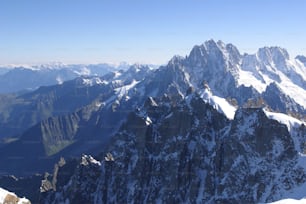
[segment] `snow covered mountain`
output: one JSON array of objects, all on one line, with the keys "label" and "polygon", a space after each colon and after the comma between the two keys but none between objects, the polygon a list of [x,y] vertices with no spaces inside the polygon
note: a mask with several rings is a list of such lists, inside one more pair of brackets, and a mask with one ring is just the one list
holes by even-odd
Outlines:
[{"label": "snow covered mountain", "polygon": [[[128,118],[113,138],[107,149],[95,159],[87,155],[83,155],[75,172],[63,186],[57,186],[57,193],[48,193],[44,199],[45,203],[73,202],[77,201],[95,203],[154,203],[158,202],[173,203],[252,203],[274,201],[289,193],[296,187],[303,185],[306,181],[305,165],[299,162],[302,157],[298,152],[306,136],[306,129],[302,127],[298,121],[284,116],[265,112],[258,108],[238,109],[233,120],[229,120],[212,106],[206,103],[202,96],[196,92],[189,95],[184,99],[175,102],[166,97],[160,98],[150,98],[143,107],[129,114]],[[290,135],[286,126],[270,118],[278,119],[288,125],[295,134]],[[60,176],[56,179],[60,180]]]},{"label": "snow covered mountain", "polygon": [[69,65],[61,63],[51,63],[49,64],[45,64],[29,66],[10,66],[7,68],[0,68],[0,93],[12,93],[24,91],[29,91],[34,90],[42,86],[46,86],[58,84],[62,84],[64,81],[71,80],[77,77],[84,76],[101,76],[109,72],[118,70],[122,69],[125,70],[131,65],[125,64],[114,65],[106,64],[94,64],[84,65],[80,64],[72,65],[74,64]]},{"label": "snow covered mountain", "polygon": [[[195,46],[187,57],[174,56],[168,64],[157,69],[139,65],[131,66],[128,70],[111,72],[101,77],[83,76],[56,86],[44,87],[12,100],[24,114],[23,118],[36,118],[37,123],[25,130],[18,139],[0,147],[0,163],[7,164],[0,167],[0,172],[12,172],[19,175],[31,172],[52,171],[53,164],[62,157],[68,158],[83,155],[77,165],[71,165],[69,161],[63,166],[55,168],[51,181],[46,178],[43,182],[52,184],[49,189],[54,191],[42,193],[41,202],[50,203],[68,202],[113,203],[143,203],[147,202],[186,203],[246,203],[269,202],[288,197],[299,199],[305,196],[301,190],[306,182],[305,146],[306,138],[305,118],[306,114],[305,64],[301,55],[292,60],[285,49],[277,47],[267,47],[259,49],[257,53],[241,55],[234,45],[210,40],[199,46]],[[9,121],[10,109],[15,109],[7,104],[2,119],[10,124],[21,117],[12,117]],[[33,114],[28,108],[43,107]],[[21,99],[26,101],[25,105],[20,105]],[[48,106],[42,106],[47,98]],[[87,154],[96,155],[95,159]]]},{"label": "snow covered mountain", "polygon": [[[84,152],[98,153],[100,148],[108,141],[112,134],[125,118],[131,108],[139,103],[140,97],[130,98],[125,94],[129,92],[136,94],[132,87],[134,86],[146,76],[154,71],[149,67],[140,65],[135,65],[124,71],[118,71],[110,73],[101,77],[82,77],[66,82],[62,84],[48,87],[42,87],[35,91],[13,98],[7,99],[6,103],[2,105],[0,115],[1,124],[0,127],[0,137],[3,141],[0,147],[0,161],[7,164],[0,167],[0,174],[7,172],[17,175],[28,175],[37,172],[43,172],[47,170],[51,170],[55,161],[62,156],[76,156]],[[49,158],[45,160],[41,160],[42,157]],[[14,151],[17,149],[22,149],[22,151]]]},{"label": "snow covered mountain", "polygon": [[306,94],[305,90],[306,78],[306,68],[302,61],[302,56],[295,59],[290,59],[289,55],[285,49],[278,47],[266,47],[259,49],[256,54],[247,54],[241,55],[236,47],[231,44],[225,44],[220,41],[217,42],[210,40],[199,46],[195,46],[188,57],[179,61],[183,65],[185,70],[189,73],[191,82],[194,86],[198,86],[205,81],[207,82],[214,93],[224,98],[231,97],[236,98],[239,104],[243,103],[250,95],[259,97],[271,83],[275,83],[281,92],[291,99],[294,105],[298,104],[305,109],[306,103]]}]

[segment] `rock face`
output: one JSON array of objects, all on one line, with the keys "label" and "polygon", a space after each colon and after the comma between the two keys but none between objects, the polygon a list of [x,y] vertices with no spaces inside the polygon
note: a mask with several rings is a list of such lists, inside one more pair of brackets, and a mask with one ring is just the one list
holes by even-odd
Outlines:
[{"label": "rock face", "polygon": [[275,121],[268,119],[262,110],[258,109],[240,109],[237,112],[229,133],[229,136],[224,138],[221,142],[219,151],[217,153],[217,159],[220,163],[217,167],[218,174],[220,177],[218,189],[220,195],[218,199],[222,202],[230,201],[234,202],[241,201],[253,203],[254,202],[264,202],[271,201],[279,197],[282,191],[290,189],[294,186],[304,182],[306,178],[303,167],[296,167],[298,156],[293,140],[288,132],[287,127]]},{"label": "rock face", "polygon": [[291,98],[280,90],[280,89],[276,83],[272,83],[266,88],[265,92],[263,92],[262,96],[265,101],[269,104],[273,110],[278,110],[279,112],[288,113],[300,113],[301,115],[305,115],[306,113],[305,109],[300,105],[298,104]]},{"label": "rock face", "polygon": [[[161,97],[166,94],[170,101],[180,101],[193,91],[202,92],[207,85],[215,96],[232,101],[236,106],[245,107],[261,107],[268,106],[273,110],[289,114],[301,118],[305,118],[306,92],[304,88],[306,68],[301,61],[301,57],[291,60],[286,50],[276,47],[266,47],[261,49],[254,55],[241,55],[234,45],[210,40],[201,45],[194,47],[186,58],[176,56],[171,59],[168,64],[155,70],[147,66],[135,65],[124,71],[113,72],[100,77],[91,77],[85,76],[54,86],[40,88],[35,91],[19,96],[0,96],[0,129],[0,162],[8,163],[8,166],[0,166],[0,174],[6,174],[10,172],[19,175],[30,174],[52,170],[53,165],[61,156],[68,157],[81,155],[82,153],[97,154],[109,143],[111,138],[132,111],[143,105],[148,97]],[[19,148],[23,151],[14,151]]]},{"label": "rock face", "polygon": [[[298,153],[295,147],[294,141],[286,126],[268,118],[262,109],[239,109],[236,113],[234,120],[230,121],[202,99],[196,92],[180,101],[174,102],[164,97],[157,99],[149,98],[143,107],[130,114],[118,133],[114,136],[110,145],[106,152],[100,155],[100,163],[89,156],[83,156],[77,169],[66,184],[58,188],[58,192],[50,193],[45,197],[44,203],[55,203],[67,201],[83,200],[92,203],[154,203],[158,202],[173,203],[251,203],[272,201],[281,197],[284,193],[306,181],[305,169],[298,164]],[[113,160],[105,159],[107,152],[111,153]],[[305,129],[301,135],[306,136]]]},{"label": "rock face", "polygon": [[295,58],[298,60],[305,65],[306,65],[306,57],[301,55],[299,55]]},{"label": "rock face", "polygon": [[[141,100],[137,102],[138,98],[129,100],[125,96],[128,91],[129,86],[132,86],[136,79],[140,81],[151,71],[148,67],[137,66],[133,66],[124,73],[113,73],[100,77],[85,77],[66,82],[61,85],[50,87],[43,87],[33,92],[17,97],[25,104],[19,104],[19,108],[15,107],[13,103],[8,109],[9,118],[4,120],[2,124],[4,128],[0,130],[0,138],[1,136],[1,131],[11,134],[6,128],[18,126],[12,132],[17,133],[26,129],[20,137],[0,147],[0,162],[8,165],[0,167],[0,174],[30,175],[38,172],[42,173],[52,170],[53,164],[62,156],[69,157],[74,156],[78,156],[84,152],[91,153],[98,153],[100,148],[107,142],[112,132],[116,130],[122,121],[127,116],[128,110],[132,108],[131,104],[141,103]],[[131,94],[137,94],[131,91]]]},{"label": "rock face", "polygon": [[35,125],[41,121],[49,118],[73,113],[82,107],[91,104],[96,99],[100,97],[102,92],[105,94],[101,97],[106,97],[112,93],[113,89],[108,85],[99,84],[93,87],[90,87],[83,83],[82,77],[71,81],[66,82],[60,85],[40,88],[35,91],[19,96],[10,95],[6,96],[0,96],[2,103],[0,107],[1,112],[0,115],[0,139],[6,137],[18,136],[19,135],[29,128]]},{"label": "rock face", "polygon": [[[278,47],[267,47],[259,49],[257,53],[252,55],[241,55],[234,45],[211,40],[194,47],[187,57],[174,56],[167,65],[154,70],[148,67],[135,65],[124,71],[113,72],[101,77],[82,77],[51,87],[42,87],[35,91],[19,96],[4,96],[0,105],[0,134],[21,134],[0,145],[0,164],[0,174],[32,175],[37,172],[53,171],[53,175],[46,174],[43,180],[41,202],[50,203],[70,202],[109,203],[154,203],[158,202],[173,203],[251,203],[271,201],[284,195],[305,183],[305,148],[306,130],[301,121],[284,114],[269,112],[275,110],[301,118],[305,117],[306,92],[305,88],[306,70],[302,57],[291,60],[286,50]],[[62,156],[66,159],[82,156],[79,165],[68,161],[63,167],[53,166]],[[20,127],[14,132],[5,131],[14,126]],[[95,159],[89,155],[98,155]],[[263,107],[270,107],[269,111]]]}]

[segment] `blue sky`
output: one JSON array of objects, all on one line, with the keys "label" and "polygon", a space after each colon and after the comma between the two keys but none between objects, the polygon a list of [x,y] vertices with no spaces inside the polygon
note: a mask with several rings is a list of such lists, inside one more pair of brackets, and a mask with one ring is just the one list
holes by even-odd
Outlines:
[{"label": "blue sky", "polygon": [[306,1],[301,0],[183,0],[66,0],[0,0],[0,64],[47,63],[45,62],[60,61],[66,63],[87,63],[110,62],[116,63],[121,61],[147,63],[165,63],[174,55],[187,55],[195,44],[200,44],[209,39],[219,40],[236,45],[242,53],[247,52],[254,53],[258,48],[266,45],[271,46],[275,45],[287,48],[291,55],[302,54],[306,55],[306,31],[305,27],[306,17]]}]

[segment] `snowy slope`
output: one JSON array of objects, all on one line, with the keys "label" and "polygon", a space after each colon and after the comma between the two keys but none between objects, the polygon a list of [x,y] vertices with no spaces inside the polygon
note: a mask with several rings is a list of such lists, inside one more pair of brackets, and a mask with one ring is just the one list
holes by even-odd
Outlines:
[{"label": "snowy slope", "polygon": [[[299,134],[298,133],[299,128],[303,123],[303,122],[297,119],[282,113],[278,113],[270,112],[266,110],[264,110],[265,113],[268,118],[275,120],[282,124],[286,125],[291,136],[295,145],[295,148],[297,152],[303,153],[303,151],[301,148],[301,143],[303,142],[303,138],[300,138]],[[306,168],[306,163],[303,166],[305,170]]]},{"label": "snowy slope", "polygon": [[[285,75],[279,71],[275,71],[276,76],[279,76],[279,82],[276,82],[277,84],[283,91],[285,93],[305,108],[306,108],[306,90],[294,83]],[[269,75],[261,73],[260,71],[256,73],[261,77],[257,78],[253,72],[243,70],[239,70],[239,77],[238,81],[239,85],[251,86],[257,90],[258,92],[262,93],[270,83],[271,83],[276,81],[269,76]]]},{"label": "snowy slope", "polygon": [[[30,201],[28,199],[24,198],[18,198],[17,195],[2,188],[0,188],[0,203],[15,203],[17,200],[17,204],[30,204]],[[10,197],[14,199],[12,200],[6,200],[8,195]]]},{"label": "snowy slope", "polygon": [[[301,142],[303,142],[303,139],[299,138],[298,129],[302,126],[303,122],[295,118],[294,118],[282,113],[278,113],[270,112],[266,110],[264,110],[265,113],[268,118],[275,120],[287,126],[289,132],[294,143],[295,148],[298,153],[299,151],[298,157],[298,161],[297,166],[299,166],[306,170],[306,156],[303,152],[303,151],[300,147]],[[279,201],[273,202],[273,204],[278,204],[297,203],[306,203],[306,199],[302,199],[306,197],[306,193],[305,191],[306,187],[306,183],[305,183],[300,186],[298,186],[285,193],[282,197],[286,199],[284,199]]]},{"label": "snowy slope", "polygon": [[131,83],[121,87],[115,89],[115,93],[117,94],[119,98],[121,98],[128,93],[128,91],[134,87],[140,82],[138,81],[133,80]]},{"label": "snowy slope", "polygon": [[235,98],[238,97],[245,97],[243,93],[241,94],[235,90],[242,86],[248,87],[252,87],[260,94],[264,93],[267,86],[272,83],[276,83],[283,93],[291,98],[305,109],[306,107],[306,69],[305,64],[298,59],[292,59],[284,48],[276,47],[267,47],[261,48],[254,54],[247,54],[241,55],[236,47],[231,44],[226,44],[221,41],[216,42],[211,39],[202,44],[194,47],[186,59],[181,59],[190,78],[191,83],[195,87],[201,88],[201,84],[205,81],[209,84],[212,92],[218,96],[226,98],[230,96]]},{"label": "snowy slope", "polygon": [[275,81],[279,87],[288,95],[298,103],[306,108],[306,92],[305,88],[306,82],[306,68],[301,62],[296,59],[290,59],[289,55],[285,49],[277,47],[266,47],[258,50],[257,54],[251,55],[247,54],[243,56],[239,71],[238,78],[238,84],[240,85],[253,86],[258,92],[262,93],[269,84]]},{"label": "snowy slope", "polygon": [[297,128],[301,126],[303,122],[297,119],[282,113],[278,113],[270,112],[266,110],[264,110],[264,111],[268,118],[276,120],[281,123],[286,125],[289,131],[290,132]]},{"label": "snowy slope", "polygon": [[270,203],[271,204],[306,204],[306,199],[296,200],[297,199],[293,199],[287,198],[289,199],[284,199]]},{"label": "snowy slope", "polygon": [[[119,117],[126,122],[114,133],[113,140],[108,150],[115,158],[114,162],[94,161],[87,156],[81,166],[87,166],[83,172],[81,168],[76,176],[71,178],[81,189],[68,184],[67,189],[71,188],[85,193],[84,200],[92,199],[87,191],[97,195],[95,202],[100,203],[104,200],[122,199],[126,201],[161,202],[164,197],[175,203],[191,203],[204,201],[226,201],[234,203],[241,199],[248,201],[271,201],[282,198],[303,199],[306,186],[305,181],[306,158],[302,153],[303,134],[298,131],[303,122],[285,114],[271,112],[257,107],[239,108],[235,118],[236,108],[228,103],[225,98],[236,98],[250,93],[245,100],[262,96],[269,84],[276,83],[282,92],[305,108],[306,104],[306,93],[305,89],[306,71],[304,64],[297,60],[290,59],[286,50],[276,47],[263,47],[254,55],[241,55],[233,45],[221,42],[207,41],[202,45],[196,46],[187,58],[174,57],[168,65],[154,71],[149,68],[134,66],[128,70],[115,72],[109,79],[101,77],[82,77],[82,85],[93,86],[103,84],[111,86],[113,92],[107,97],[95,102],[98,113],[87,121],[97,121],[95,117],[99,118],[99,125],[106,126],[100,117],[107,121],[115,118],[113,113],[125,113]],[[242,85],[254,88],[256,95],[250,89],[246,91],[239,89]],[[176,202],[172,200],[174,196],[167,190],[175,188]],[[96,192],[87,190],[86,185],[92,186]],[[65,192],[61,199],[65,200]],[[148,97],[150,102],[144,102]],[[188,88],[195,89],[188,92]],[[107,197],[108,193],[114,197]]]},{"label": "snowy slope", "polygon": [[[284,194],[286,189],[292,190],[299,185],[294,176],[301,176],[305,175],[296,168],[297,156],[293,143],[285,126],[273,120],[269,120],[261,108],[240,109],[236,116],[233,120],[227,120],[220,112],[219,106],[226,107],[207,89],[200,94],[191,93],[182,101],[171,100],[167,97],[159,98],[150,98],[146,105],[132,112],[113,139],[108,149],[101,156],[99,165],[90,165],[86,167],[77,168],[76,173],[55,199],[51,196],[48,203],[58,203],[68,198],[72,202],[81,194],[83,199],[92,203],[163,203],[260,203],[294,197]],[[104,157],[108,154],[112,154],[115,161],[111,162]]]},{"label": "snowy slope", "polygon": [[203,98],[206,103],[208,103],[214,107],[218,112],[222,113],[229,119],[234,119],[236,108],[231,105],[223,98],[216,96],[213,95],[209,88],[205,88],[204,90],[200,92],[201,97]]},{"label": "snowy slope", "polygon": [[83,82],[84,85],[91,86],[102,84],[108,84],[108,82],[100,79],[99,77],[95,77],[91,78],[82,78]]}]

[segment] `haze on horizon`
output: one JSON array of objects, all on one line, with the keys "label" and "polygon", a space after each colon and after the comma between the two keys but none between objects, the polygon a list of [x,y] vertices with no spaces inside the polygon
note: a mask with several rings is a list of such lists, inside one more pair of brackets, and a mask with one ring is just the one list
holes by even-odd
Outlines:
[{"label": "haze on horizon", "polygon": [[0,2],[0,64],[21,64],[44,63],[56,61],[67,63],[95,63],[106,62],[117,63],[121,61],[158,64],[166,63],[171,57],[178,54],[184,56],[188,54],[194,45],[200,44],[209,39],[219,40],[236,45],[241,52],[254,53],[262,46],[278,46],[286,48],[292,57],[298,54],[306,54],[306,31],[303,26],[306,18],[304,10],[306,6],[306,1],[298,0],[253,0],[249,1],[239,0],[228,1],[224,0],[206,0],[202,1],[170,0],[164,1],[160,0],[150,1],[132,0],[128,1],[122,0],[115,0],[111,1],[103,0],[80,1],[76,0],[29,0],[25,1],[12,0]]}]

